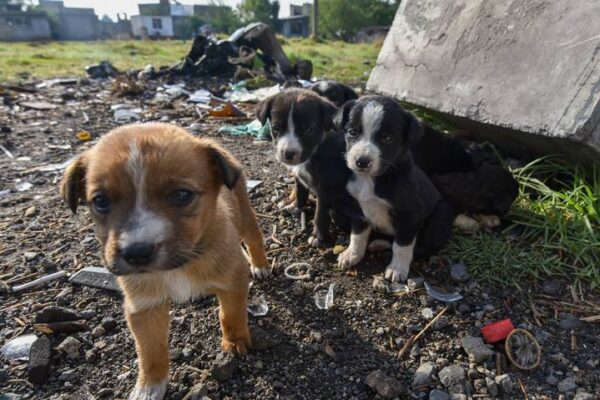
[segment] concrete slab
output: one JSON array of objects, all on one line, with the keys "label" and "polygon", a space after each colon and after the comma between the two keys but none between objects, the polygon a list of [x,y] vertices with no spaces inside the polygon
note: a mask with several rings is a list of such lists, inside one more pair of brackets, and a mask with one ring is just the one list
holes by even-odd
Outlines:
[{"label": "concrete slab", "polygon": [[470,129],[512,150],[527,150],[533,153],[561,153],[577,160],[595,162],[600,154],[600,23],[600,2],[589,0],[570,2],[539,0],[510,0],[497,2],[488,0],[407,0],[402,2],[367,85],[369,90],[383,94],[442,113],[459,125]]}]

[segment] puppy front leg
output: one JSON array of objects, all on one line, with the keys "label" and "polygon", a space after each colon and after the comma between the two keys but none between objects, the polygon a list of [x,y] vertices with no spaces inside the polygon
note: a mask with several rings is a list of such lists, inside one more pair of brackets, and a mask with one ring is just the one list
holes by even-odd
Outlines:
[{"label": "puppy front leg", "polygon": [[330,208],[328,203],[325,202],[321,197],[317,197],[316,207],[315,211],[313,232],[311,236],[308,241],[311,246],[315,247],[319,247],[323,242],[329,233],[329,229],[331,217],[329,213]]},{"label": "puppy front leg", "polygon": [[166,392],[169,372],[169,354],[168,345],[169,323],[168,304],[162,304],[147,310],[136,312],[129,312],[126,302],[125,313],[126,320],[134,338],[139,368],[137,382],[134,389],[129,396],[129,400],[162,400]]},{"label": "puppy front leg", "polygon": [[227,352],[237,352],[244,355],[251,347],[251,340],[248,325],[247,307],[248,285],[247,277],[245,283],[240,285],[236,288],[228,291],[221,290],[216,292],[218,298],[220,303],[219,317],[223,335],[222,342],[222,349]]},{"label": "puppy front leg", "polygon": [[350,237],[350,242],[348,248],[338,255],[338,266],[345,269],[352,267],[362,260],[367,249],[368,241],[372,228],[366,221],[359,219],[352,219],[352,229]]},{"label": "puppy front leg", "polygon": [[392,246],[392,251],[393,255],[390,263],[385,270],[385,278],[393,282],[406,281],[409,273],[410,267],[413,257],[415,242],[416,238],[407,244],[400,243],[396,239]]},{"label": "puppy front leg", "polygon": [[309,190],[300,182],[298,178],[295,178],[295,186],[294,190],[295,198],[294,202],[285,207],[284,206],[284,210],[288,212],[292,215],[296,216],[300,215],[301,211],[305,207],[308,200],[309,194]]}]

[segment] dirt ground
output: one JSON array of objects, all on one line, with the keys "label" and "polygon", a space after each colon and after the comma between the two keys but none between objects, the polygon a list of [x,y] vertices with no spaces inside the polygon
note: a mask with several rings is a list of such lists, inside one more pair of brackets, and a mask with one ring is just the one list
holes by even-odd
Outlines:
[{"label": "dirt ground", "polygon": [[[360,399],[383,398],[366,383],[368,374],[379,369],[392,379],[394,397],[423,399],[466,398],[547,399],[600,399],[600,326],[579,318],[600,314],[600,298],[590,290],[564,282],[533,282],[528,292],[520,293],[509,287],[490,287],[468,278],[459,284],[449,276],[451,260],[436,257],[415,265],[410,274],[449,290],[458,290],[465,298],[449,307],[441,319],[423,334],[401,360],[397,352],[446,306],[430,298],[421,287],[399,294],[382,293],[373,289],[374,278],[382,273],[391,253],[369,254],[353,273],[338,270],[331,245],[323,249],[311,249],[297,219],[282,213],[277,205],[291,191],[291,180],[274,159],[270,143],[220,134],[216,131],[221,124],[247,122],[200,119],[194,105],[181,98],[155,98],[157,82],[149,82],[141,95],[124,99],[110,94],[111,82],[81,80],[73,85],[0,89],[0,142],[14,158],[0,152],[0,279],[11,286],[57,270],[73,273],[85,266],[101,266],[99,247],[86,209],[73,216],[59,198],[57,183],[62,173],[60,164],[92,145],[93,141],[117,125],[110,105],[128,103],[141,108],[144,121],[166,121],[193,129],[198,135],[215,137],[241,160],[248,178],[263,180],[263,184],[251,193],[251,200],[259,216],[274,274],[269,280],[252,284],[251,296],[264,296],[269,307],[267,315],[250,318],[251,328],[264,334],[260,348],[239,359],[239,367],[228,380],[217,381],[209,371],[220,350],[216,299],[208,298],[172,307],[170,399],[183,399],[194,385],[202,385],[211,399]],[[64,279],[18,293],[0,293],[0,347],[12,338],[33,332],[32,323],[37,312],[53,304],[73,309],[86,319],[90,329],[72,334],[49,334],[54,349],[49,382],[41,386],[27,382],[27,362],[0,360],[0,396],[14,393],[25,399],[124,399],[134,384],[137,370],[133,342],[122,316],[120,294],[105,290],[76,286]],[[541,366],[530,372],[521,372],[506,362],[501,345],[492,349],[501,356],[472,362],[460,343],[464,336],[480,337],[479,328],[488,322],[510,317],[515,325],[531,331],[542,346]],[[313,292],[335,282],[335,305],[327,311],[316,308]],[[298,281],[287,279],[282,270],[292,262],[309,262],[310,278]],[[82,344],[71,359],[55,348],[71,335]],[[35,110],[23,103],[42,100],[53,104],[48,110]],[[75,134],[84,128],[92,134],[92,142],[80,142]],[[188,89],[201,88],[201,82],[188,82]],[[253,105],[243,105],[244,110],[251,114]],[[348,239],[340,235],[339,245]]]}]

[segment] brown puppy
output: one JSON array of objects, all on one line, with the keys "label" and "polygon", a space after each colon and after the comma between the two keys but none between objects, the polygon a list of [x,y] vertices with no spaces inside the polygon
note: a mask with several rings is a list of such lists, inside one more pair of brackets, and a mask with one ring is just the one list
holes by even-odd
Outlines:
[{"label": "brown puppy", "polygon": [[211,140],[194,138],[184,130],[168,124],[138,124],[118,128],[104,136],[96,146],[79,156],[66,170],[61,189],[63,197],[74,213],[81,199],[87,203],[96,226],[96,234],[103,246],[102,258],[107,266],[116,276],[125,298],[124,307],[126,319],[134,337],[139,361],[139,373],[136,385],[129,398],[135,400],[162,399],[166,391],[169,371],[168,339],[170,302],[184,302],[198,296],[217,294],[220,304],[220,322],[223,333],[222,346],[224,350],[245,353],[251,344],[247,320],[248,268],[240,244],[242,239],[248,248],[253,275],[266,278],[270,272],[263,246],[263,239],[247,196],[245,181],[238,162],[221,147]]}]

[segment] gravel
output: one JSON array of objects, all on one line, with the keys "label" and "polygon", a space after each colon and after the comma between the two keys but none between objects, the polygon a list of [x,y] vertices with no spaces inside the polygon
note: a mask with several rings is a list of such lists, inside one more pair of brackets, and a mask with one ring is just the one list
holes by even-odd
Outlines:
[{"label": "gravel", "polygon": [[459,394],[464,393],[466,384],[466,377],[465,370],[461,366],[455,365],[449,365],[441,370],[438,375],[441,382],[450,394]]},{"label": "gravel", "polygon": [[382,398],[387,399],[392,399],[398,397],[404,393],[406,393],[406,390],[399,381],[387,375],[380,370],[377,370],[372,372],[365,378],[365,382],[368,386],[379,394]]},{"label": "gravel", "polygon": [[476,363],[480,363],[491,358],[496,353],[488,347],[483,341],[483,339],[479,337],[466,336],[461,339],[461,344],[463,348],[468,355],[470,360]]},{"label": "gravel", "polygon": [[431,362],[428,362],[421,365],[416,371],[414,375],[412,386],[415,387],[429,386],[433,381],[435,374],[437,368],[435,364]]}]

